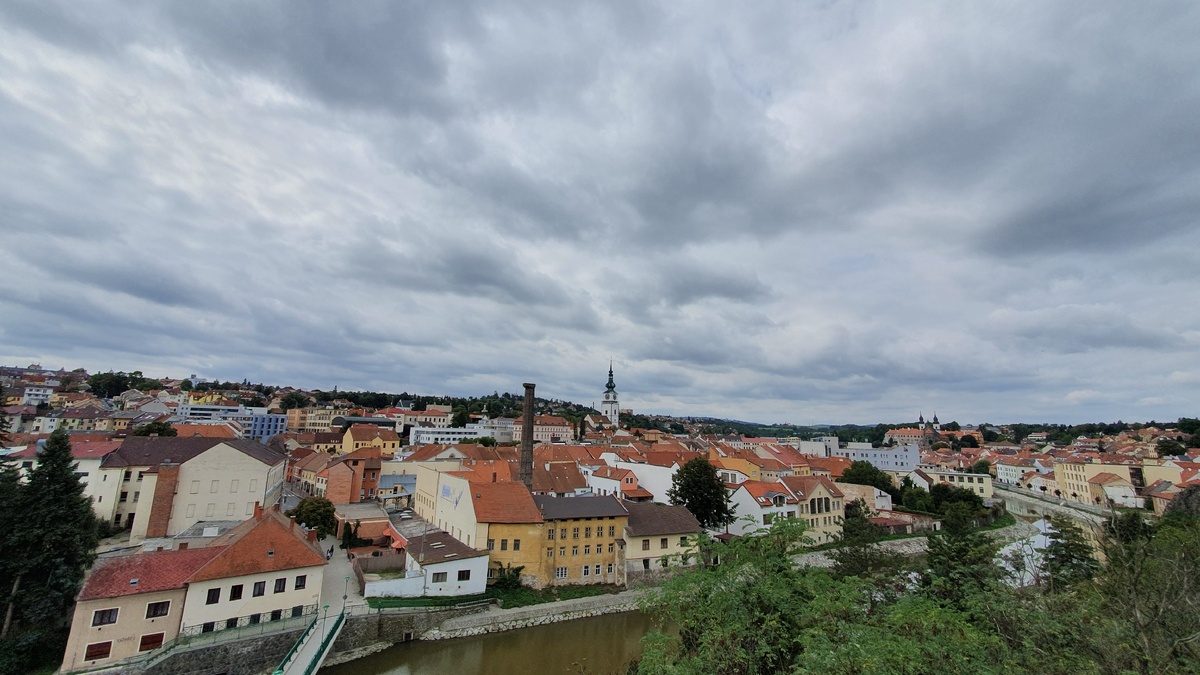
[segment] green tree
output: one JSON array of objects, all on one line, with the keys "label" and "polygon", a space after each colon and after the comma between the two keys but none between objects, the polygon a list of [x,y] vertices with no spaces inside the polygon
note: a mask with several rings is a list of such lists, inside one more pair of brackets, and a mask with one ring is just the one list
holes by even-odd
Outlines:
[{"label": "green tree", "polygon": [[154,436],[173,437],[177,436],[177,431],[173,426],[166,422],[162,421],[154,421],[136,428],[132,433],[133,436]]},{"label": "green tree", "polygon": [[307,407],[310,403],[309,398],[300,392],[294,391],[288,393],[281,397],[280,406],[284,411],[299,408]]},{"label": "green tree", "polygon": [[303,498],[293,509],[286,512],[286,516],[293,517],[299,523],[309,528],[317,528],[320,537],[330,536],[335,532],[337,526],[334,506],[329,499],[317,496]]},{"label": "green tree", "polygon": [[991,475],[992,464],[987,460],[981,459],[976,462],[969,468],[968,472],[971,473]]},{"label": "green tree", "polygon": [[958,608],[965,608],[970,595],[978,593],[991,593],[1000,577],[1000,568],[994,563],[998,546],[987,537],[972,529],[974,512],[968,504],[960,502],[950,504],[943,519],[943,530],[931,534],[928,539],[928,569],[921,582],[931,596]]},{"label": "green tree", "polygon": [[873,486],[888,493],[894,499],[900,499],[900,492],[891,476],[877,468],[869,462],[863,461],[854,461],[843,473],[836,482]]},{"label": "green tree", "polygon": [[180,388],[182,391],[189,392],[193,390],[194,388],[193,382],[189,379],[183,379],[180,384]]},{"label": "green tree", "polygon": [[1177,441],[1171,439],[1163,438],[1158,441],[1156,445],[1156,452],[1160,457],[1171,456],[1177,456],[1187,454],[1187,448],[1182,444]]},{"label": "green tree", "polygon": [[70,608],[83,580],[85,571],[94,560],[99,528],[89,498],[84,496],[66,430],[58,429],[50,435],[25,486],[16,486],[15,495],[10,477],[0,478],[0,498],[16,505],[19,517],[6,528],[3,573],[4,618],[0,633],[0,658],[8,667],[24,659],[27,667],[48,653],[61,653],[70,619]]},{"label": "green tree", "polygon": [[98,397],[107,398],[112,398],[129,389],[129,377],[124,373],[119,373],[110,372],[106,373],[98,373],[89,377],[87,382],[92,393]]},{"label": "green tree", "polygon": [[703,458],[696,458],[689,461],[672,476],[672,485],[667,494],[671,504],[685,506],[705,529],[718,529],[734,521],[734,506],[730,503],[728,494],[713,465]]},{"label": "green tree", "polygon": [[974,435],[964,434],[958,439],[960,447],[965,448],[978,448],[979,444],[978,440]]},{"label": "green tree", "polygon": [[1099,568],[1091,547],[1079,525],[1067,516],[1046,516],[1052,530],[1048,533],[1049,543],[1042,552],[1041,575],[1050,592],[1056,592],[1069,588],[1092,578]]}]

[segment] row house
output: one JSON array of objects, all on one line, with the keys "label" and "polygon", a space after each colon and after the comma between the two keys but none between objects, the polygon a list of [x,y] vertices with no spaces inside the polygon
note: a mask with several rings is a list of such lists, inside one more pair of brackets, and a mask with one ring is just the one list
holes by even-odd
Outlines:
[{"label": "row house", "polygon": [[736,487],[729,498],[739,518],[726,528],[728,533],[744,536],[769,526],[778,518],[794,518],[804,520],[812,539],[819,544],[832,541],[840,534],[844,512],[845,496],[835,484],[827,478],[816,476],[785,476],[776,482],[746,481]]},{"label": "row house", "polygon": [[344,433],[341,446],[339,451],[343,454],[350,453],[366,447],[375,447],[384,455],[393,455],[399,450],[400,438],[395,430],[369,424],[352,424]]},{"label": "row house", "polygon": [[206,547],[144,553],[99,559],[77,597],[62,672],[114,665],[127,658],[156,651],[181,634],[213,632],[302,616],[315,616],[319,605],[326,559],[316,542],[316,530],[307,531],[274,509],[258,509],[247,521],[216,538]]},{"label": "row house", "polygon": [[993,499],[993,491],[992,478],[990,474],[967,473],[956,471],[948,471],[924,464],[919,470],[913,472],[909,477],[916,486],[928,490],[935,484],[942,483],[973,492],[986,499]]},{"label": "row house", "polygon": [[703,529],[695,517],[683,505],[668,505],[652,503],[624,503],[628,516],[628,523],[625,529],[625,567],[628,580],[643,579],[659,571],[673,567],[694,565],[697,557],[694,542]]}]

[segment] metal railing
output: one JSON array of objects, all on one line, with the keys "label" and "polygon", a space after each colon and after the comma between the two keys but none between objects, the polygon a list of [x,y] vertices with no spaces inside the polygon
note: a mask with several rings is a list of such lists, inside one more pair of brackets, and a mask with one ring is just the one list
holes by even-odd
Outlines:
[{"label": "metal railing", "polygon": [[320,616],[312,618],[313,620],[290,649],[274,672],[278,675],[284,672],[289,664],[295,657],[301,648],[310,636],[320,620]]},{"label": "metal railing", "polygon": [[312,675],[320,666],[324,662],[324,657],[334,638],[339,634],[341,626],[345,621],[346,616],[344,612],[338,614],[334,624],[324,637],[316,653],[313,658],[305,668],[304,675]]}]

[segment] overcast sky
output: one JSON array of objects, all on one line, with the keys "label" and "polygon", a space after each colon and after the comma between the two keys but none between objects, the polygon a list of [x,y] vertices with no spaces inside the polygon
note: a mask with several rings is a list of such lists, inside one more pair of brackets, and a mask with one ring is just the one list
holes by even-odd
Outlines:
[{"label": "overcast sky", "polygon": [[933,414],[963,422],[1166,420],[1200,411],[1200,3],[1032,2],[533,3],[397,2],[0,2],[0,362],[241,380],[308,387],[476,396],[536,382],[540,396],[598,403],[612,358],[622,405],[638,411],[806,423],[901,422]]}]

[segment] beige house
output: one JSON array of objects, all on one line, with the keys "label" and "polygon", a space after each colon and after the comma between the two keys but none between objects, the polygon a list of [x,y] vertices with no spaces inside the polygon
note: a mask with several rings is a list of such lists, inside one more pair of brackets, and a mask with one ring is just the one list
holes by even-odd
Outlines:
[{"label": "beige house", "polygon": [[625,531],[625,564],[628,581],[644,578],[663,568],[691,565],[697,561],[693,541],[703,530],[696,518],[682,505],[673,506],[651,503],[636,503],[626,502],[624,506],[629,515]]},{"label": "beige house", "polygon": [[115,451],[107,455],[101,463],[101,481],[113,507],[106,515],[111,522],[131,528],[131,542],[136,543],[146,538],[172,536],[205,519],[243,520],[253,516],[255,504],[273,505],[279,501],[286,472],[286,457],[254,440],[195,437],[131,437]]},{"label": "beige house", "polygon": [[182,633],[209,632],[316,613],[320,597],[325,557],[316,544],[316,531],[306,531],[275,509],[259,510],[251,519],[213,539],[207,546],[105,558],[96,563],[78,597],[62,668],[63,672],[111,665],[127,658],[158,649]]}]

